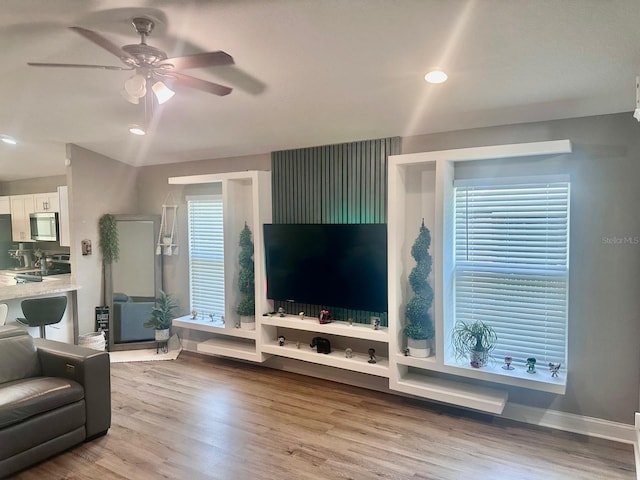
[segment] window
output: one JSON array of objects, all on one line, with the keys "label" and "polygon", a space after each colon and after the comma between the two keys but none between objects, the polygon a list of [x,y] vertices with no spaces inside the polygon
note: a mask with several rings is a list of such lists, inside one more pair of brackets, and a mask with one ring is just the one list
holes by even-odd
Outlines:
[{"label": "window", "polygon": [[561,362],[564,369],[566,358],[568,298],[569,208],[570,185],[567,178],[546,178],[532,177],[527,180],[456,181],[454,192],[454,308],[455,320],[470,322],[480,320],[494,328],[498,337],[498,342],[493,354],[499,362],[506,355],[512,355],[515,361],[524,361],[529,357],[535,357],[539,363]]},{"label": "window", "polygon": [[189,260],[190,301],[190,308],[206,316],[213,314],[219,319],[224,313],[224,252],[223,229],[223,210],[222,197],[218,195],[209,196],[187,197],[188,222]]}]

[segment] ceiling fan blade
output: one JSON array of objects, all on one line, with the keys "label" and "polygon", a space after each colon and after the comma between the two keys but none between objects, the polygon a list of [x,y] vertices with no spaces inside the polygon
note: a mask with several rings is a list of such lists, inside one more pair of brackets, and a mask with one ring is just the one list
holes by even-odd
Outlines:
[{"label": "ceiling fan blade", "polygon": [[116,66],[95,65],[81,64],[70,64],[48,63],[29,62],[26,64],[30,66],[43,67],[53,67],[76,68],[90,68],[110,70],[116,70],[120,71],[125,70],[132,70],[135,68],[133,67],[128,68]]},{"label": "ceiling fan blade", "polygon": [[176,72],[171,72],[166,75],[169,77],[173,77],[177,82],[180,85],[200,90],[220,96],[228,95],[232,90],[232,88],[196,78]]},{"label": "ceiling fan blade", "polygon": [[209,52],[177,57],[169,58],[158,63],[161,65],[170,64],[174,66],[175,70],[181,70],[204,67],[215,66],[230,65],[234,64],[233,57],[223,51],[217,51],[213,52]]},{"label": "ceiling fan blade", "polygon": [[120,58],[124,61],[125,59],[132,60],[136,60],[133,56],[126,52],[116,45],[98,33],[81,27],[68,27],[72,30],[116,56]]}]

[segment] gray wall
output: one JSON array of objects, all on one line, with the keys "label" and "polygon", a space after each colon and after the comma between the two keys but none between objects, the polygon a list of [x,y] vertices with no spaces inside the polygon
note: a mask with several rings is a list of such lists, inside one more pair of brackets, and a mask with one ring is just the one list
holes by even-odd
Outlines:
[{"label": "gray wall", "polygon": [[167,195],[171,194],[173,199],[178,205],[178,235],[179,255],[163,256],[164,268],[164,290],[175,294],[181,315],[189,313],[187,230],[186,205],[185,196],[220,192],[216,187],[209,185],[168,185],[168,178],[181,176],[233,172],[251,170],[271,170],[271,161],[270,152],[260,155],[238,157],[145,167],[141,167],[138,181],[139,203],[140,213],[161,215],[162,211],[162,204],[166,202]]},{"label": "gray wall", "polygon": [[4,196],[25,194],[38,193],[47,193],[57,191],[57,187],[67,185],[67,179],[65,175],[58,176],[41,177],[22,180],[18,180],[7,182],[0,182],[0,195]]},{"label": "gray wall", "polygon": [[[128,165],[74,145],[68,145],[67,154],[71,166],[67,167],[67,176],[69,191],[72,269],[76,283],[82,287],[78,292],[78,302],[79,334],[95,331],[95,307],[103,304],[102,257],[99,250],[98,219],[106,213],[114,214],[121,213],[137,213],[138,203],[136,189],[137,168]],[[92,241],[92,255],[82,256],[80,243],[84,238]]]},{"label": "gray wall", "polygon": [[569,369],[566,395],[560,396],[513,388],[510,393],[510,401],[528,405],[632,424],[634,411],[638,408],[640,344],[640,190],[640,127],[629,113],[452,132],[403,139],[402,153],[409,153],[475,146],[563,139],[571,139],[574,150],[572,154],[545,158],[490,161],[463,165],[456,169],[456,175],[461,178],[472,176],[509,176],[527,173],[569,173],[571,178],[569,345]]}]

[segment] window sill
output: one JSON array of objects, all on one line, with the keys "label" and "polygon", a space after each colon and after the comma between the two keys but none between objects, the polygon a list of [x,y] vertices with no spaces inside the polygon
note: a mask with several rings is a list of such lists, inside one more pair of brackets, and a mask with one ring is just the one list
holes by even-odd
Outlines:
[{"label": "window sill", "polygon": [[552,377],[549,368],[541,365],[537,367],[535,373],[528,373],[525,365],[516,364],[512,364],[512,370],[507,370],[503,368],[504,364],[496,362],[480,368],[476,368],[458,363],[452,359],[447,359],[444,364],[441,371],[445,373],[483,380],[501,384],[514,386],[564,395],[566,391],[566,376],[567,372],[561,369],[557,377]]},{"label": "window sill", "polygon": [[443,365],[435,356],[424,358],[418,358],[405,356],[397,353],[396,360],[397,364],[435,372],[444,373],[448,375],[469,378],[489,382],[558,394],[566,394],[566,371],[560,370],[558,377],[551,377],[551,373],[547,367],[540,367],[536,369],[536,373],[527,373],[525,365],[512,365],[514,370],[503,370],[502,364],[496,363],[480,368],[476,368],[458,363],[453,358],[447,359]]}]

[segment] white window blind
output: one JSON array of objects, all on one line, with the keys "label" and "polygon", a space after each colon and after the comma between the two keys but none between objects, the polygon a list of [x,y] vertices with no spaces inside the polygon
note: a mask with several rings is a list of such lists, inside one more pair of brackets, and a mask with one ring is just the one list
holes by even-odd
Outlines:
[{"label": "white window blind", "polygon": [[457,181],[455,192],[455,319],[470,322],[481,320],[495,329],[498,339],[494,355],[499,360],[507,354],[521,361],[534,356],[541,365],[551,362],[560,362],[566,367],[568,300],[569,210],[570,185],[568,181],[539,181],[534,177],[530,183],[502,183],[498,185],[483,185]]},{"label": "white window blind", "polygon": [[201,197],[187,197],[188,215],[190,300],[191,309],[207,316],[213,313],[218,320],[224,313],[224,252],[223,229],[223,207],[221,195]]}]

